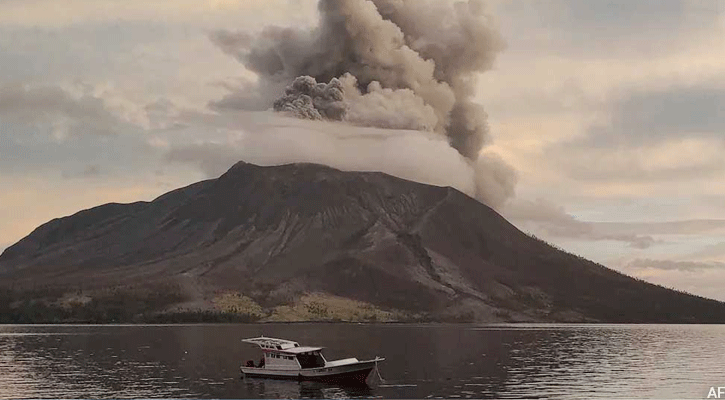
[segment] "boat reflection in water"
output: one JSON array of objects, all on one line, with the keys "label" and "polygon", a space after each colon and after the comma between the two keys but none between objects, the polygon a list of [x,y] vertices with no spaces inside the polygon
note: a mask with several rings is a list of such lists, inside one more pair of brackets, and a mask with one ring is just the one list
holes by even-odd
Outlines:
[{"label": "boat reflection in water", "polygon": [[303,398],[307,399],[312,398],[370,398],[373,394],[372,389],[366,385],[351,385],[328,383],[316,381],[298,381],[262,378],[243,377],[246,388],[246,393],[257,398]]}]

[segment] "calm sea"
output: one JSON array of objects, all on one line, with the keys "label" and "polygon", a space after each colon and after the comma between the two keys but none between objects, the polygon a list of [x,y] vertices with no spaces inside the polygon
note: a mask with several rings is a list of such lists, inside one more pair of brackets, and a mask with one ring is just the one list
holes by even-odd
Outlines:
[{"label": "calm sea", "polygon": [[[271,324],[267,325],[67,326],[0,326],[0,398],[403,398],[555,398],[570,399],[603,398],[687,399],[706,398],[711,386],[725,386],[725,326],[675,325],[383,325],[368,324]],[[326,359],[350,357],[365,359],[382,356],[388,359],[380,365],[381,381],[369,388],[350,387],[303,382],[240,378],[239,365],[249,359],[259,360],[258,349],[239,340],[261,335],[286,338],[305,344],[326,346]]]}]

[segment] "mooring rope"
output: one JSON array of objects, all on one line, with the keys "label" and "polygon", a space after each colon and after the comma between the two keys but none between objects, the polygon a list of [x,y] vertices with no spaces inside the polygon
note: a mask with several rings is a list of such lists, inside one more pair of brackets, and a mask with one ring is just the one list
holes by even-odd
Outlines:
[{"label": "mooring rope", "polygon": [[418,385],[416,384],[391,384],[389,383],[381,376],[378,365],[378,357],[376,357],[374,370],[375,368],[376,375],[379,380],[379,387],[389,387],[387,388],[396,387],[415,387]]},{"label": "mooring rope", "polygon": [[380,383],[386,383],[386,382],[384,378],[383,379],[379,371],[378,362],[378,358],[376,355],[375,364],[375,368],[376,374],[380,381]]}]

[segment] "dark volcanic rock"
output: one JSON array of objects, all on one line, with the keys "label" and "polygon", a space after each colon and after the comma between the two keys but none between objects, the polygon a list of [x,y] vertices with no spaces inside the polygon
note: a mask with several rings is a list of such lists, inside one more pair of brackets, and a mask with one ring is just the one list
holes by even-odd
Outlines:
[{"label": "dark volcanic rock", "polygon": [[368,302],[382,308],[423,312],[443,318],[465,315],[476,320],[664,322],[725,322],[725,304],[638,281],[581,258],[556,249],[519,231],[492,209],[453,189],[420,184],[377,173],[345,172],[318,165],[303,164],[263,167],[240,162],[218,179],[205,181],[166,194],[151,202],[104,205],[46,223],[0,255],[0,281],[15,288],[42,285],[64,288],[104,288],[153,282],[179,282],[200,297],[213,292],[232,291],[250,296],[265,307],[292,301],[309,292],[319,292]]}]

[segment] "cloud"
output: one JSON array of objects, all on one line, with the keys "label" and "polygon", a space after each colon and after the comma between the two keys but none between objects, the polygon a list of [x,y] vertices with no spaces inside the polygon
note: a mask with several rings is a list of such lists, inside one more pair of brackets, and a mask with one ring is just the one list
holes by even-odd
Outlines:
[{"label": "cloud", "polygon": [[[302,120],[280,116],[270,112],[238,112],[232,117],[229,113],[220,115],[189,113],[183,117],[186,123],[192,123],[191,133],[204,126],[207,131],[213,126],[220,133],[214,138],[208,133],[205,140],[193,139],[186,143],[177,142],[167,153],[167,159],[172,162],[181,162],[197,166],[209,177],[215,177],[226,171],[235,162],[240,160],[263,165],[273,165],[297,162],[320,163],[344,170],[384,172],[398,177],[428,184],[453,187],[472,196],[477,195],[474,177],[477,165],[461,155],[440,135],[415,131],[359,127],[330,122]],[[501,181],[508,182],[510,175],[497,179],[497,173],[508,174],[512,173],[504,168],[499,172],[491,172],[490,182],[491,190],[497,193],[501,190]],[[500,205],[500,199],[490,197],[491,204]]]},{"label": "cloud", "polygon": [[725,271],[725,263],[713,262],[707,263],[703,262],[685,261],[660,260],[644,259],[635,259],[627,264],[625,268],[632,270],[639,270],[648,269],[663,270],[696,271],[706,269],[719,269]]},{"label": "cloud", "polygon": [[[517,177],[514,169],[491,151],[482,151],[490,142],[487,115],[482,106],[473,102],[475,84],[480,74],[492,68],[496,57],[506,46],[481,0],[458,1],[454,3],[417,0],[318,0],[319,19],[316,26],[305,28],[269,26],[258,32],[219,30],[211,32],[210,38],[222,51],[240,61],[247,70],[256,74],[256,79],[243,83],[240,89],[209,105],[218,112],[270,109],[305,119],[339,121],[359,126],[408,131],[403,141],[396,133],[396,142],[379,140],[375,146],[385,144],[396,145],[395,149],[376,148],[376,152],[386,154],[383,169],[395,165],[393,174],[400,176],[401,170],[413,168],[407,164],[414,159],[436,158],[425,150],[426,156],[408,154],[422,149],[405,145],[419,146],[430,142],[431,132],[438,134],[437,146],[445,142],[466,158],[469,165],[463,176],[447,180],[472,182],[479,187],[464,190],[495,209],[513,196]],[[373,164],[356,163],[358,170],[377,170],[379,158],[368,156],[360,157]],[[338,157],[312,150],[319,158],[306,161],[327,164],[338,161]],[[311,141],[323,149],[337,148],[340,144],[322,142],[323,136]],[[409,139],[415,130],[420,133],[421,139]],[[338,130],[349,133],[349,128],[339,123]],[[429,163],[418,167],[425,170],[433,169]]]},{"label": "cloud", "polygon": [[128,0],[121,2],[110,0],[65,0],[63,7],[57,7],[57,3],[51,0],[0,1],[0,23],[15,26],[59,28],[81,24],[105,24],[122,22],[159,21],[182,23],[199,23],[199,15],[214,16],[218,20],[231,15],[249,24],[263,20],[274,20],[294,18],[300,14],[309,14],[312,7],[310,1],[292,0],[177,0],[171,2],[160,0]]},{"label": "cloud", "polygon": [[660,259],[635,259],[622,266],[621,270],[628,274],[665,287],[673,288],[709,298],[725,301],[725,293],[721,290],[725,283],[725,262],[701,262]]},{"label": "cloud", "polygon": [[665,185],[680,181],[701,180],[705,178],[719,178],[725,171],[725,158],[721,157],[725,150],[725,140],[717,138],[711,139],[699,139],[685,137],[667,141],[655,146],[610,148],[606,149],[581,146],[570,146],[562,145],[546,153],[553,157],[551,163],[563,174],[579,181],[621,182],[635,185],[656,183]]},{"label": "cloud", "polygon": [[171,147],[166,154],[166,159],[171,162],[192,164],[201,170],[207,178],[215,178],[221,175],[225,172],[233,165],[241,159],[241,151],[237,147],[235,143],[224,143],[205,142],[193,144],[179,145]]},{"label": "cloud", "polygon": [[97,88],[91,85],[81,85],[67,89],[57,85],[13,85],[0,87],[0,174],[11,174],[17,176],[42,172],[47,174],[49,179],[66,178],[88,178],[99,175],[101,170],[106,177],[113,174],[138,172],[159,161],[160,152],[150,144],[146,136],[149,132],[146,127],[130,121],[120,114],[124,111],[108,105],[105,99],[94,94]]},{"label": "cloud", "polygon": [[593,222],[598,230],[613,234],[631,232],[637,232],[641,234],[658,235],[685,235],[725,233],[725,220],[721,219],[703,219],[699,220],[690,220],[659,222]]},{"label": "cloud", "polygon": [[95,178],[102,175],[102,170],[100,166],[96,164],[91,164],[93,165],[88,165],[83,168],[79,170],[71,171],[62,171],[61,176],[66,179],[72,179],[76,178],[85,179]]},{"label": "cloud", "polygon": [[[510,26],[506,33],[520,33],[512,40],[513,44],[524,41],[545,47],[555,56],[575,56],[580,59],[655,56],[681,50],[689,46],[696,37],[705,36],[720,23],[721,16],[716,2],[695,0],[666,0],[655,2],[634,2],[623,0],[605,0],[590,4],[575,0],[555,0],[544,3],[533,3],[501,2],[496,10],[504,20],[503,26]],[[550,35],[537,34],[545,29]],[[522,26],[529,27],[528,31],[521,31]],[[667,46],[656,46],[660,43],[667,43]]]},{"label": "cloud", "polygon": [[72,135],[93,135],[104,136],[117,134],[121,120],[107,109],[102,99],[87,94],[77,97],[72,96],[69,92],[57,86],[31,86],[14,85],[0,87],[0,116],[5,124],[30,125],[47,125],[50,129],[52,135],[58,140],[62,140]]},{"label": "cloud", "polygon": [[[347,104],[353,108],[361,104],[364,111],[355,114],[357,124],[365,117],[364,125],[382,127],[379,123],[382,116],[370,114],[381,107],[371,107],[371,101],[361,101],[374,93],[374,103],[390,103],[394,106],[404,100],[408,108],[417,104],[426,105],[424,122],[416,121],[418,125],[433,125],[436,131],[449,136],[451,144],[465,156],[475,160],[488,137],[486,115],[481,107],[471,102],[474,93],[471,89],[480,73],[490,69],[496,56],[505,46],[479,0],[461,1],[453,5],[434,1],[348,0],[319,0],[318,4],[319,18],[317,27],[304,29],[269,26],[256,34],[220,30],[212,33],[210,39],[225,52],[233,56],[251,71],[255,72],[263,83],[261,89],[275,88],[281,82],[308,82],[335,83],[334,78],[344,80],[347,75],[352,82],[346,87],[345,94],[354,94],[359,88],[358,99]],[[301,102],[309,96],[299,98],[297,103],[305,109],[310,108],[314,101]],[[288,90],[284,94],[296,99],[298,90]],[[340,107],[336,107],[334,113],[337,119]],[[302,114],[307,116],[315,114],[305,110]],[[259,93],[266,100],[268,94]],[[417,96],[417,103],[410,100]],[[319,114],[326,115],[324,108]]]},{"label": "cloud", "polygon": [[[497,60],[495,69],[482,75],[477,97],[489,113],[494,150],[519,171],[518,195],[527,199],[546,198],[572,209],[583,210],[601,215],[601,219],[661,220],[665,210],[674,218],[694,218],[723,217],[722,208],[711,207],[712,213],[687,214],[702,206],[706,195],[721,197],[725,189],[721,184],[724,166],[725,136],[717,123],[725,114],[717,109],[725,83],[725,60],[720,51],[725,30],[721,14],[708,10],[713,2],[669,2],[665,4],[607,1],[593,7],[597,12],[588,12],[586,5],[571,1],[556,0],[548,3],[522,4],[504,1],[496,2],[495,12],[502,33],[509,45]],[[606,205],[610,200],[639,206],[612,210]],[[697,102],[705,112],[701,114],[684,103]],[[668,126],[674,118],[679,121],[673,130]]]},{"label": "cloud", "polygon": [[566,141],[550,144],[545,152],[560,172],[578,180],[642,183],[667,182],[721,176],[725,173],[725,158],[721,156],[725,151],[725,90],[712,83],[695,86],[673,87],[666,90],[630,92],[611,106],[611,116],[606,123],[596,123],[589,127],[583,136]]},{"label": "cloud", "polygon": [[224,86],[229,92],[224,95],[221,99],[209,101],[208,105],[210,109],[219,112],[244,110],[249,111],[264,111],[268,110],[277,98],[279,93],[283,93],[287,83],[280,82],[276,83],[265,81],[258,82],[253,80],[245,80],[234,85],[226,84]]},{"label": "cloud", "polygon": [[722,138],[725,131],[725,86],[719,87],[718,82],[708,82],[695,86],[675,87],[654,91],[635,91],[629,93],[612,107],[612,116],[609,124],[602,126],[592,126],[582,144],[599,148],[636,147],[657,144],[675,138],[691,137],[704,138]]},{"label": "cloud", "polygon": [[686,256],[688,258],[700,260],[717,260],[725,262],[725,242],[718,243],[706,246],[697,251],[691,253]]},{"label": "cloud", "polygon": [[563,207],[557,206],[543,199],[532,201],[518,199],[506,205],[503,211],[504,215],[521,228],[543,236],[547,238],[572,239],[591,241],[617,241],[625,243],[631,248],[640,249],[649,248],[657,242],[652,236],[638,234],[630,232],[609,232],[599,229],[596,223],[581,221],[566,213]]}]

